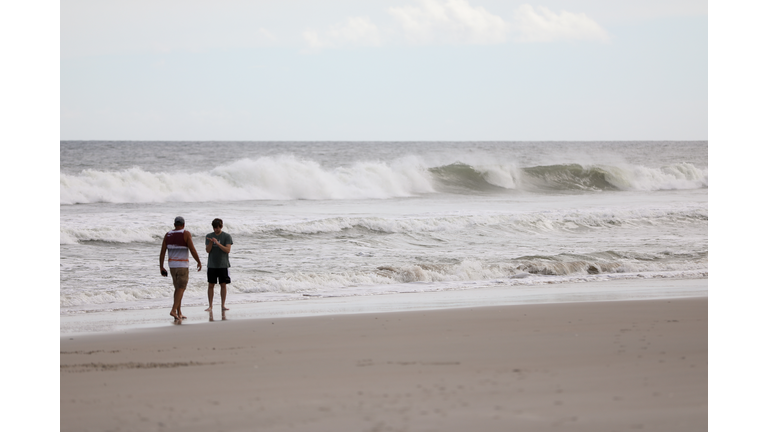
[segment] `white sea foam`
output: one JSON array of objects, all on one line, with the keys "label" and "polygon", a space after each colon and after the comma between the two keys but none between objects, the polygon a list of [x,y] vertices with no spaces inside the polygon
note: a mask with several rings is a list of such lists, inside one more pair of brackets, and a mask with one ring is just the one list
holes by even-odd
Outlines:
[{"label": "white sea foam", "polygon": [[693,189],[708,187],[708,170],[697,168],[689,163],[680,163],[655,169],[638,166],[606,166],[602,167],[607,173],[606,180],[619,189],[649,191],[660,190]]},{"label": "white sea foam", "polygon": [[[428,233],[457,233],[486,228],[495,228],[515,232],[533,233],[540,232],[569,232],[580,229],[613,228],[621,226],[651,226],[661,224],[696,223],[707,223],[708,211],[706,205],[674,209],[592,210],[533,213],[525,212],[506,214],[452,215],[397,217],[388,218],[375,216],[345,217],[338,216],[311,220],[298,220],[278,222],[258,222],[234,220],[227,220],[227,232],[237,236],[263,236],[289,233],[303,235],[334,233],[352,229],[363,229],[384,234],[403,233],[407,234]],[[168,229],[167,225],[158,225],[156,219],[149,223],[117,223],[111,220],[98,221],[86,218],[81,227],[71,223],[60,225],[60,244],[75,244],[86,241],[97,241],[119,243],[157,243]],[[200,235],[210,230],[208,226],[189,225],[187,229]]]},{"label": "white sea foam", "polygon": [[517,165],[485,164],[483,165],[474,165],[473,168],[480,173],[489,184],[507,189],[516,189],[521,175]]},{"label": "white sea foam", "polygon": [[60,245],[66,245],[77,244],[78,240],[74,237],[73,237],[69,231],[70,230],[62,229],[60,227]]},{"label": "white sea foam", "polygon": [[[377,161],[358,161],[349,166],[325,167],[312,160],[300,159],[290,154],[256,159],[243,159],[202,172],[149,172],[137,167],[119,171],[84,170],[78,174],[60,174],[60,204],[97,203],[203,202],[208,201],[382,199],[411,196],[436,192],[435,186],[443,182],[471,191],[481,186],[478,182],[510,190],[522,189],[525,179],[531,176],[514,163],[493,164],[484,162],[475,165],[455,164],[439,167],[427,167],[422,158],[413,156],[401,158],[388,163]],[[679,163],[660,168],[626,165],[606,165],[586,166],[575,172],[571,166],[557,165],[536,168],[539,172],[539,186],[569,190],[600,189],[599,181],[593,177],[595,168],[604,173],[604,181],[621,190],[642,190],[691,189],[707,187],[708,179],[707,170],[698,168],[688,163]]]},{"label": "white sea foam", "polygon": [[404,158],[389,164],[381,162],[358,162],[348,167],[324,168],[314,161],[299,159],[289,154],[275,157],[264,157],[256,159],[243,159],[204,172],[186,173],[148,172],[138,167],[116,172],[85,170],[77,175],[60,174],[60,204],[69,204],[103,202],[114,203],[180,202],[315,199],[356,199],[367,198],[380,199],[411,196],[415,194],[434,192],[429,175],[416,158]]},{"label": "white sea foam", "polygon": [[[375,287],[419,283],[438,284],[433,290],[462,288],[465,284],[485,281],[510,285],[531,285],[602,279],[609,277],[679,277],[698,278],[707,276],[706,258],[683,263],[627,261],[602,262],[598,260],[592,261],[525,260],[503,264],[487,264],[475,259],[468,259],[456,264],[441,264],[437,265],[415,264],[396,266],[384,266],[372,271],[335,272],[331,273],[297,272],[279,276],[243,277],[230,284],[228,288],[233,296],[237,294],[272,293],[297,295],[318,292],[328,295],[349,295],[348,291],[353,290],[364,293],[376,291]],[[114,303],[134,303],[147,300],[169,298],[169,291],[165,285],[157,286],[139,286],[108,290],[66,290],[61,293],[60,306],[65,308],[106,305]],[[202,279],[190,282],[187,298],[204,295],[207,286]],[[410,290],[419,290],[417,285]]]}]

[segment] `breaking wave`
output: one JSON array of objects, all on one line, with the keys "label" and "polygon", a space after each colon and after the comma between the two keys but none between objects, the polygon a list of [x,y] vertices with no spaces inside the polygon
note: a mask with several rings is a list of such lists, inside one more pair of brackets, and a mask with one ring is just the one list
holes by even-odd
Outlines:
[{"label": "breaking wave", "polygon": [[137,167],[120,171],[85,170],[75,175],[60,173],[60,205],[92,203],[206,202],[211,201],[384,199],[442,192],[467,194],[518,191],[598,191],[695,189],[708,187],[708,173],[706,168],[699,168],[684,162],[657,168],[629,165],[600,165],[586,166],[577,164],[519,167],[515,164],[469,164],[461,162],[429,168],[419,157],[406,157],[390,162],[358,162],[349,166],[325,167],[314,161],[302,159],[289,155],[244,159],[203,172],[149,172]]}]

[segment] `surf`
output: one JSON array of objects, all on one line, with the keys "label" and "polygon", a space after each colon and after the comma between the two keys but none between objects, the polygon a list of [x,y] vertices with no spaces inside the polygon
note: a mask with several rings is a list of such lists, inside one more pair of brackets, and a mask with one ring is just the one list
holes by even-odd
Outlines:
[{"label": "surf", "polygon": [[137,167],[116,171],[89,169],[73,174],[60,173],[60,204],[119,203],[211,202],[266,200],[333,200],[388,199],[440,193],[459,194],[503,194],[520,192],[539,193],[575,193],[613,191],[648,191],[708,188],[708,170],[686,162],[675,163],[655,168],[626,164],[602,164],[588,165],[574,163],[520,167],[515,161],[495,163],[472,163],[459,161],[429,167],[422,157],[408,156],[391,161],[358,161],[348,165],[325,166],[316,161],[287,154],[253,159],[245,158],[204,171],[190,172],[153,172]]}]

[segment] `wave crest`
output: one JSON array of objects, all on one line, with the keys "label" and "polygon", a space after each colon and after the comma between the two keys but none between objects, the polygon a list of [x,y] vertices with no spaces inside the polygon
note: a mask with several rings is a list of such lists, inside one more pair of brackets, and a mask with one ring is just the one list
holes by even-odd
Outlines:
[{"label": "wave crest", "polygon": [[625,165],[607,165],[585,166],[576,164],[544,166],[528,168],[524,170],[526,181],[540,188],[554,190],[636,190],[647,191],[685,189],[696,189],[708,187],[708,174],[706,169],[699,169],[689,163],[679,163],[658,168],[650,168],[641,166]]},{"label": "wave crest", "polygon": [[258,200],[301,200],[386,199],[438,192],[469,194],[478,193],[504,193],[517,190],[540,191],[575,191],[640,190],[644,191],[707,188],[708,184],[707,168],[701,169],[684,162],[657,168],[629,165],[601,165],[587,166],[568,164],[519,168],[515,163],[470,164],[459,162],[429,168],[419,157],[405,157],[388,163],[379,161],[357,162],[349,166],[325,167],[314,161],[302,159],[290,155],[243,159],[203,172],[152,173],[137,167],[121,171],[85,170],[76,175],[60,173],[60,205],[101,202],[120,203],[237,201]]},{"label": "wave crest", "polygon": [[255,160],[242,159],[227,165],[217,167],[208,172],[186,173],[151,173],[137,167],[117,172],[86,170],[77,175],[60,174],[60,204],[70,204],[104,202],[115,203],[180,202],[318,199],[380,199],[411,196],[415,194],[434,192],[431,181],[424,167],[412,158],[405,158],[390,164],[379,162],[359,162],[349,167],[326,168],[313,161],[298,159],[290,154],[276,157],[263,157]]}]

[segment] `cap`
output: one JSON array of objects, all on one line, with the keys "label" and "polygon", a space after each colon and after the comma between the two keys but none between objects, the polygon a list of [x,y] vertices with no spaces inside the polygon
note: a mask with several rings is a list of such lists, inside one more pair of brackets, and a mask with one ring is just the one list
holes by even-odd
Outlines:
[{"label": "cap", "polygon": [[185,225],[185,221],[183,217],[179,216],[177,216],[174,221],[174,225]]}]

